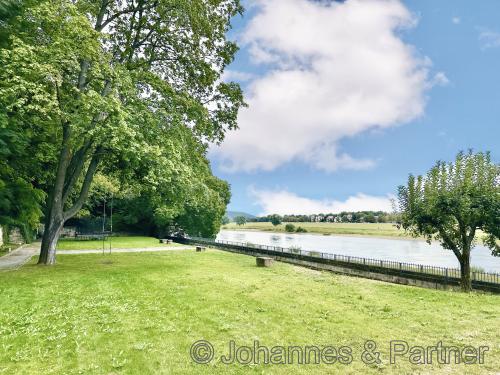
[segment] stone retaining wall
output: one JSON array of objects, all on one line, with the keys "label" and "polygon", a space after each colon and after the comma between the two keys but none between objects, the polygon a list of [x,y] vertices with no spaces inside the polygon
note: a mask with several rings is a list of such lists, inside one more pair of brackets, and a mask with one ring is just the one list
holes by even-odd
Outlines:
[{"label": "stone retaining wall", "polygon": [[[445,290],[459,289],[459,287],[456,283],[444,284],[439,280],[431,278],[427,280],[409,278],[404,276],[387,274],[351,268],[337,265],[327,264],[287,257],[279,256],[272,256],[275,260],[291,264],[303,266],[313,269],[320,270],[326,270],[331,272],[353,276],[366,278],[399,284]],[[256,253],[224,248],[223,250],[253,256],[269,256],[269,253]]]},{"label": "stone retaining wall", "polygon": [[21,232],[19,228],[15,227],[11,227],[8,234],[8,241],[9,243],[18,244],[24,244],[25,242]]}]

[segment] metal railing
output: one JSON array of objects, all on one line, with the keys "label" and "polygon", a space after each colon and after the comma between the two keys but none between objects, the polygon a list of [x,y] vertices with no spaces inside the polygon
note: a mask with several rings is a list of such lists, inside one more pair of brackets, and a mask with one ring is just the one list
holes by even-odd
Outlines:
[{"label": "metal railing", "polygon": [[[460,269],[456,268],[439,267],[412,263],[367,258],[300,249],[301,248],[287,248],[275,246],[263,245],[257,245],[249,242],[245,243],[231,241],[213,240],[193,237],[185,240],[195,242],[209,246],[234,247],[249,251],[255,251],[271,253],[276,256],[276,253],[291,254],[302,256],[317,258],[327,260],[346,265],[361,265],[376,269],[384,269],[392,271],[398,271],[405,274],[414,273],[449,279],[460,279],[461,273]],[[485,283],[500,286],[500,274],[477,271],[471,271],[471,281],[478,283]]]}]

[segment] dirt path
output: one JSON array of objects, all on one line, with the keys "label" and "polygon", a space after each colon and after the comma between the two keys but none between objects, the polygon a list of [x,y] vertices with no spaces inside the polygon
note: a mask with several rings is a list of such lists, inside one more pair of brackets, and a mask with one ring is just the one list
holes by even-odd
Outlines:
[{"label": "dirt path", "polygon": [[8,254],[0,257],[0,270],[16,269],[20,267],[24,264],[31,259],[31,257],[39,253],[40,249],[40,243],[35,243],[24,245],[15,250]]}]

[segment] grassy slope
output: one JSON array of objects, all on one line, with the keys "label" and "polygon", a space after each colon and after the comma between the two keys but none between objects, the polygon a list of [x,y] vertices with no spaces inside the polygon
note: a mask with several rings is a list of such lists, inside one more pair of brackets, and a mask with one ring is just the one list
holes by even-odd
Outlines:
[{"label": "grassy slope", "polygon": [[[367,236],[390,237],[398,237],[405,238],[409,237],[404,231],[396,228],[394,224],[388,223],[319,223],[302,222],[298,223],[292,223],[295,227],[300,226],[306,229],[310,233],[342,235],[358,235]],[[230,223],[222,227],[222,229],[251,230],[274,231],[281,232],[285,232],[285,223],[274,227],[271,223],[259,222],[251,222],[241,226],[234,223]]]},{"label": "grassy slope", "polygon": [[[111,244],[112,248],[138,248],[161,247],[175,246],[178,244],[165,245],[167,244],[160,244],[158,239],[152,237],[130,236],[119,236],[115,237],[110,237],[104,241],[104,245],[107,250]],[[64,250],[91,249],[102,249],[103,245],[103,240],[90,240],[86,241],[70,239],[62,239],[58,242],[57,249]]]},{"label": "grassy slope", "polygon": [[[446,292],[395,285],[369,280],[323,273],[279,263],[270,268],[255,268],[255,258],[210,250],[204,253],[184,252],[101,255],[59,255],[57,267],[40,267],[30,264],[17,271],[0,273],[0,373],[97,373],[151,374],[264,373],[290,374],[295,373],[413,373],[434,371],[440,373],[490,373],[500,369],[500,296]],[[251,345],[256,338],[263,345],[353,345],[354,362],[350,365],[252,366],[214,364],[197,366],[190,361],[189,352],[190,344],[199,339],[210,340],[218,354],[226,353],[228,340],[235,340],[238,345]],[[440,339],[447,345],[488,345],[493,349],[487,354],[485,365],[411,366],[405,359],[391,366],[387,361],[387,348],[391,339],[405,340],[414,345],[435,345]],[[384,365],[366,366],[359,360],[365,339],[374,339],[381,349]]]}]

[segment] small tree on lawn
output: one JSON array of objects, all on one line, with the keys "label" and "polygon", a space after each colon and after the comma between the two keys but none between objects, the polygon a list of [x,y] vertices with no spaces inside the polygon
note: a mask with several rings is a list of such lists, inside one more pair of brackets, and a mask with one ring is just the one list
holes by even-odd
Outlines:
[{"label": "small tree on lawn", "polygon": [[236,216],[234,219],[237,225],[242,226],[240,225],[245,225],[247,221],[245,217],[243,216]]},{"label": "small tree on lawn", "polygon": [[270,216],[270,220],[273,226],[276,226],[281,224],[282,222],[281,217],[279,215],[275,214]]},{"label": "small tree on lawn", "polygon": [[500,165],[495,164],[491,161],[489,153],[474,153],[470,151],[466,154],[460,151],[454,163],[437,162],[435,166],[424,176],[415,177],[410,174],[407,186],[399,186],[398,198],[401,215],[399,225],[415,236],[424,236],[430,244],[432,239],[438,240],[445,249],[452,250],[460,263],[461,275],[461,286],[464,291],[471,291],[470,264],[470,253],[476,242],[476,235],[478,230],[482,230],[486,235],[484,242],[492,251],[493,255],[500,256],[500,249],[498,242],[500,235]]}]

